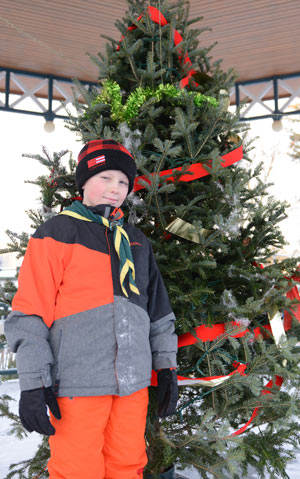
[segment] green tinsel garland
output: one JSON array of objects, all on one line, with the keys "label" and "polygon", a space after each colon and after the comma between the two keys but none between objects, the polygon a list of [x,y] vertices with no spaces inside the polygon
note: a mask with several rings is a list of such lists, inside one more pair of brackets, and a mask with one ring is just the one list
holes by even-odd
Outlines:
[{"label": "green tinsel garland", "polygon": [[[148,99],[153,98],[157,101],[161,100],[163,96],[171,98],[176,98],[182,95],[183,91],[170,84],[161,84],[154,90],[149,87],[137,87],[129,96],[125,104],[122,103],[122,98],[121,89],[117,82],[109,80],[106,80],[103,85],[101,92],[92,103],[92,107],[100,103],[104,103],[111,106],[111,118],[115,121],[120,123],[125,121],[129,124],[131,119],[137,117],[140,108]],[[215,98],[201,94],[202,93],[189,92],[189,94],[194,96],[194,102],[199,108],[205,101],[215,107],[218,107],[218,102]]]}]

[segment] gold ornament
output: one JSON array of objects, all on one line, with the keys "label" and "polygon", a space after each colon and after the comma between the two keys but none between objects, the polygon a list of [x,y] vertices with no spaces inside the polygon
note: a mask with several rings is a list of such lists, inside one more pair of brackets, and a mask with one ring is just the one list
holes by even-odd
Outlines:
[{"label": "gold ornament", "polygon": [[174,219],[165,229],[169,232],[183,238],[198,244],[201,243],[201,236],[205,237],[211,232],[208,230],[203,228],[198,232],[195,231],[195,227],[191,224],[179,218]]}]

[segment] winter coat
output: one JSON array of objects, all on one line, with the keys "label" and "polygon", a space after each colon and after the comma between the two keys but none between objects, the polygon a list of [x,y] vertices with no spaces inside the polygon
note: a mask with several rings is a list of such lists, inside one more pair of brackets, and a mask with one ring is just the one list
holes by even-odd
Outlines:
[{"label": "winter coat", "polygon": [[[113,233],[103,225],[63,215],[58,215],[45,222],[30,239],[19,275],[19,287],[12,304],[12,311],[5,323],[5,333],[12,351],[17,353],[17,367],[22,391],[56,384],[59,396],[70,396],[127,395],[150,385],[151,369],[176,367],[177,337],[174,332],[174,315],[170,306],[166,290],[155,260],[150,243],[142,232],[129,224],[123,225],[130,239],[136,274],[136,282],[140,295],[135,294],[128,289],[128,299],[122,292],[119,279],[119,261],[113,245]],[[91,208],[93,212],[104,215],[104,205]]]}]

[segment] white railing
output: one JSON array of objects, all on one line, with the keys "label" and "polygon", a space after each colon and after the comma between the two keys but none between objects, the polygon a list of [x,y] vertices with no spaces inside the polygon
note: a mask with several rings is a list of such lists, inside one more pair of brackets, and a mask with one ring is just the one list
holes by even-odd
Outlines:
[{"label": "white railing", "polygon": [[0,370],[6,370],[11,369],[16,367],[15,356],[15,354],[10,351],[8,347],[3,347],[5,348],[0,349]]}]

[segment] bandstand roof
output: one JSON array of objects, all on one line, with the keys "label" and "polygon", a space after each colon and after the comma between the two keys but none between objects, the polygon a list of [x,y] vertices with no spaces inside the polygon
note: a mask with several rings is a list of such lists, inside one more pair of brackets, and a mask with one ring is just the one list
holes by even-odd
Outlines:
[{"label": "bandstand roof", "polygon": [[[101,33],[119,40],[120,34],[114,24],[116,19],[121,19],[127,9],[127,0],[112,0],[105,2],[98,0],[0,0],[0,67],[13,68],[37,73],[50,74],[89,81],[97,81],[97,68],[85,53],[95,54],[103,50],[106,40],[100,37]],[[238,74],[238,80],[243,81],[296,72],[300,70],[300,0],[190,0],[190,18],[201,16],[205,18],[194,26],[211,27],[213,31],[201,33],[200,44],[206,46],[218,41],[212,52],[213,59],[223,58],[223,69],[234,68]]]}]

